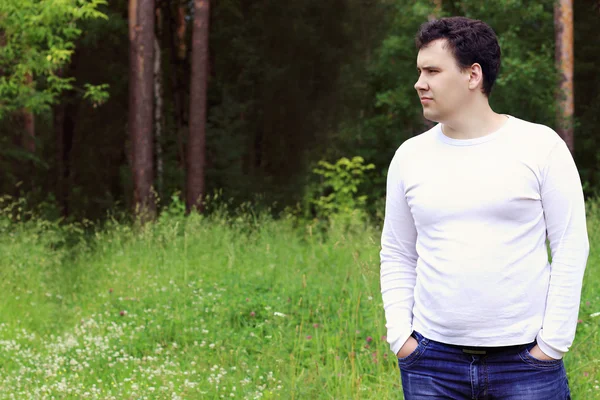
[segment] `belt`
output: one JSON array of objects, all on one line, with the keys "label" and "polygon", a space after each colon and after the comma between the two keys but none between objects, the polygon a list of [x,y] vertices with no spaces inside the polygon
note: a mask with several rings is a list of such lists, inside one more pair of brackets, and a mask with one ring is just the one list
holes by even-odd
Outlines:
[{"label": "belt", "polygon": [[[513,345],[509,346],[493,347],[487,347],[469,346],[448,344],[444,343],[444,345],[462,350],[465,354],[481,355],[502,353],[513,352],[519,351],[528,345],[528,344]],[[533,344],[534,342],[530,343]]]}]

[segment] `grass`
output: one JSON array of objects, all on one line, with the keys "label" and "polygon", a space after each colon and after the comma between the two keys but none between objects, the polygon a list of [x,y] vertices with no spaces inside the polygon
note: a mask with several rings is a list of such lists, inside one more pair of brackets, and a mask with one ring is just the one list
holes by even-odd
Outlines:
[{"label": "grass", "polygon": [[[333,225],[325,236],[316,224],[299,226],[291,219],[274,220],[244,212],[234,218],[192,216],[185,218],[164,214],[156,223],[140,227],[110,222],[90,235],[77,226],[62,226],[37,219],[17,224],[0,215],[0,345],[0,398],[113,399],[401,399],[398,367],[385,339],[384,317],[379,289],[379,227],[359,224],[344,228]],[[574,400],[600,398],[600,317],[589,316],[600,309],[600,274],[597,270],[600,214],[593,203],[588,213],[592,248],[585,279],[579,325],[574,346],[565,358]]]}]

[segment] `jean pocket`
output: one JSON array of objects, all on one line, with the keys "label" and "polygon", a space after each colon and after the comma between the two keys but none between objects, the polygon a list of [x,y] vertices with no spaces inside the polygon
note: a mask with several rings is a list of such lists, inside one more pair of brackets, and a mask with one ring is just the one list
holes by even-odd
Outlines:
[{"label": "jean pocket", "polygon": [[428,340],[424,338],[420,338],[416,335],[410,335],[415,338],[418,343],[416,348],[408,355],[406,357],[398,358],[398,364],[400,368],[406,368],[412,365],[418,361],[421,357],[425,350],[427,346]]},{"label": "jean pocket", "polygon": [[521,351],[519,355],[522,360],[526,363],[537,368],[546,369],[550,369],[559,368],[562,364],[562,359],[542,360],[535,357],[531,355],[530,350],[535,346],[535,342],[533,345],[527,347]]}]

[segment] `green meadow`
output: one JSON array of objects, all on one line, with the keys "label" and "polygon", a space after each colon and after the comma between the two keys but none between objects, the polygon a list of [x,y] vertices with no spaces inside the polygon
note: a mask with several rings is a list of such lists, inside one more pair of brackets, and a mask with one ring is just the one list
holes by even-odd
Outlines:
[{"label": "green meadow", "polygon": [[[60,224],[37,218],[19,219],[19,210],[3,210],[0,219],[0,399],[402,399],[398,367],[385,339],[384,318],[379,288],[379,238],[381,227],[371,222],[357,222],[350,218],[331,222],[305,221],[289,216],[275,219],[247,208],[237,212],[184,217],[179,213],[164,212],[155,222],[142,226],[110,220],[102,224]],[[565,359],[574,400],[600,398],[600,315],[600,286],[599,255],[600,213],[596,202],[587,204],[591,251],[585,278],[576,341]]]}]

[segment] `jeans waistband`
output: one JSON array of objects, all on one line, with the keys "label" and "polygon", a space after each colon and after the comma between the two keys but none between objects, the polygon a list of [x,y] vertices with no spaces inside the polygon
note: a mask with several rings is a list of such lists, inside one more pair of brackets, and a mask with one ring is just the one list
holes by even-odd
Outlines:
[{"label": "jeans waistband", "polygon": [[[459,345],[451,344],[429,340],[429,341],[437,343],[441,345],[461,350],[467,354],[480,355],[517,352],[521,350],[526,347],[534,345],[536,343],[535,340],[530,343],[506,346],[490,347]],[[418,341],[419,341],[425,337],[418,332],[414,331],[412,336]]]},{"label": "jeans waistband", "polygon": [[509,346],[489,347],[471,346],[467,346],[448,344],[444,343],[444,345],[462,350],[462,352],[469,354],[478,355],[518,352],[528,345],[528,344],[513,345]]}]

